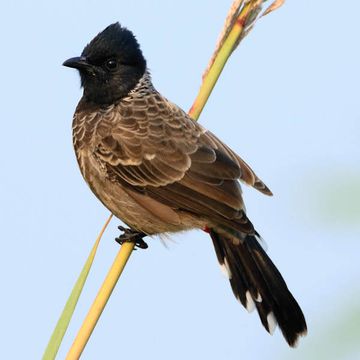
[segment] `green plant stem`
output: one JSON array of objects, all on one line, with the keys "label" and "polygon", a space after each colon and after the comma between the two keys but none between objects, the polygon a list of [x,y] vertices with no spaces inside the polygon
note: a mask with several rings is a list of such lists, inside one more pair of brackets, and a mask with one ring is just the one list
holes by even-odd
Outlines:
[{"label": "green plant stem", "polygon": [[75,309],[77,303],[92,265],[100,240],[113,215],[110,215],[99,234],[85,263],[68,299],[66,303],[50,339],[42,358],[44,360],[51,360],[55,359],[63,338],[67,329]]},{"label": "green plant stem", "polygon": [[195,120],[198,119],[225,65],[231,55],[244,28],[245,19],[249,14],[251,7],[251,2],[245,6],[241,12],[237,20],[233,26],[223,44],[219,50],[209,70],[204,78],[198,94],[188,114]]}]

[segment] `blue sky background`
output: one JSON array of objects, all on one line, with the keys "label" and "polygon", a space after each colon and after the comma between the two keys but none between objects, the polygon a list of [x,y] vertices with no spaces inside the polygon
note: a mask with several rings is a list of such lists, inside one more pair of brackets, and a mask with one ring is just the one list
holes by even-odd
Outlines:
[{"label": "blue sky background", "polygon": [[[301,0],[287,2],[283,8],[260,21],[229,62],[200,119],[201,123],[214,132],[242,156],[275,193],[272,199],[246,187],[244,193],[249,216],[268,244],[269,254],[281,271],[307,317],[309,333],[296,350],[289,349],[278,330],[272,337],[264,331],[256,314],[249,315],[234,299],[228,283],[219,270],[210,239],[202,231],[176,235],[166,248],[157,240],[149,240],[150,249],[134,253],[83,355],[83,359],[263,359],[357,359],[360,355],[359,255],[360,251],[360,190],[359,23],[360,3],[354,0],[345,2]],[[79,54],[88,41],[111,22],[119,21],[133,31],[140,42],[152,73],[155,86],[167,97],[186,110],[191,106],[231,1],[62,1],[16,1],[2,3],[0,27],[2,52],[0,59],[2,119],[0,210],[1,237],[0,272],[1,290],[0,359],[39,359],[71,288],[108,213],[88,189],[80,175],[72,149],[71,132],[72,114],[81,95],[77,73],[61,66],[65,59]],[[114,220],[105,234],[95,263],[59,357],[64,357],[118,249],[115,239],[119,222]]]}]

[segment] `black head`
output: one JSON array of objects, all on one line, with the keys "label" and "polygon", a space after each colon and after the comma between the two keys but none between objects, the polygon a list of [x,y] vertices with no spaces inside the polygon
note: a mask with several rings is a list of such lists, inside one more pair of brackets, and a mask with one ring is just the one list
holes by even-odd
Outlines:
[{"label": "black head", "polygon": [[146,69],[146,62],[143,56],[138,43],[132,32],[123,27],[118,23],[114,23],[97,35],[84,49],[80,57],[71,58],[64,62],[63,65],[69,67],[78,69],[80,73],[81,83],[84,89],[84,95],[89,101],[101,104],[111,104],[124,97],[133,89],[144,74]]}]

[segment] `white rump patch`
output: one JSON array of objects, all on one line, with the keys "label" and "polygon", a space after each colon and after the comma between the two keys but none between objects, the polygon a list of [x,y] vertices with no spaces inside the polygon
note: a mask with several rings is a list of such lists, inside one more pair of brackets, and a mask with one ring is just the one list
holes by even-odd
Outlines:
[{"label": "white rump patch", "polygon": [[276,329],[277,323],[276,319],[273,313],[274,312],[270,312],[267,316],[267,321],[269,332],[272,335]]},{"label": "white rump patch", "polygon": [[255,303],[251,296],[250,291],[246,291],[246,309],[249,313],[253,311],[255,308]]},{"label": "white rump patch", "polygon": [[229,279],[233,278],[232,277],[232,274],[226,257],[224,257],[224,264],[220,264],[221,270],[225,276]]}]

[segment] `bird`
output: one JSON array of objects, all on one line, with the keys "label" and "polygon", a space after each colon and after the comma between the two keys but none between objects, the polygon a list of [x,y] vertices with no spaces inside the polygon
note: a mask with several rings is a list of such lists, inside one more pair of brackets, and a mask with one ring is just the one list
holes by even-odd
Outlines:
[{"label": "bird", "polygon": [[160,94],[154,87],[145,57],[135,36],[130,30],[116,22],[107,27],[93,38],[85,47],[80,56],[67,59],[62,65],[79,70],[83,94],[75,110],[72,127],[74,149],[81,174],[95,195],[111,213],[129,227],[121,239],[135,239],[139,247],[146,247],[142,237],[175,233],[195,229],[205,230],[212,240],[218,262],[226,272],[235,297],[250,313],[255,308],[264,327],[271,335],[278,326],[290,347],[295,347],[299,339],[307,333],[307,326],[302,310],[288,288],[282,276],[267,254],[260,236],[247,216],[241,190],[240,182],[247,184],[266,195],[272,195],[271,191],[259,178],[245,161],[215,135],[190,117],[186,112]]}]

